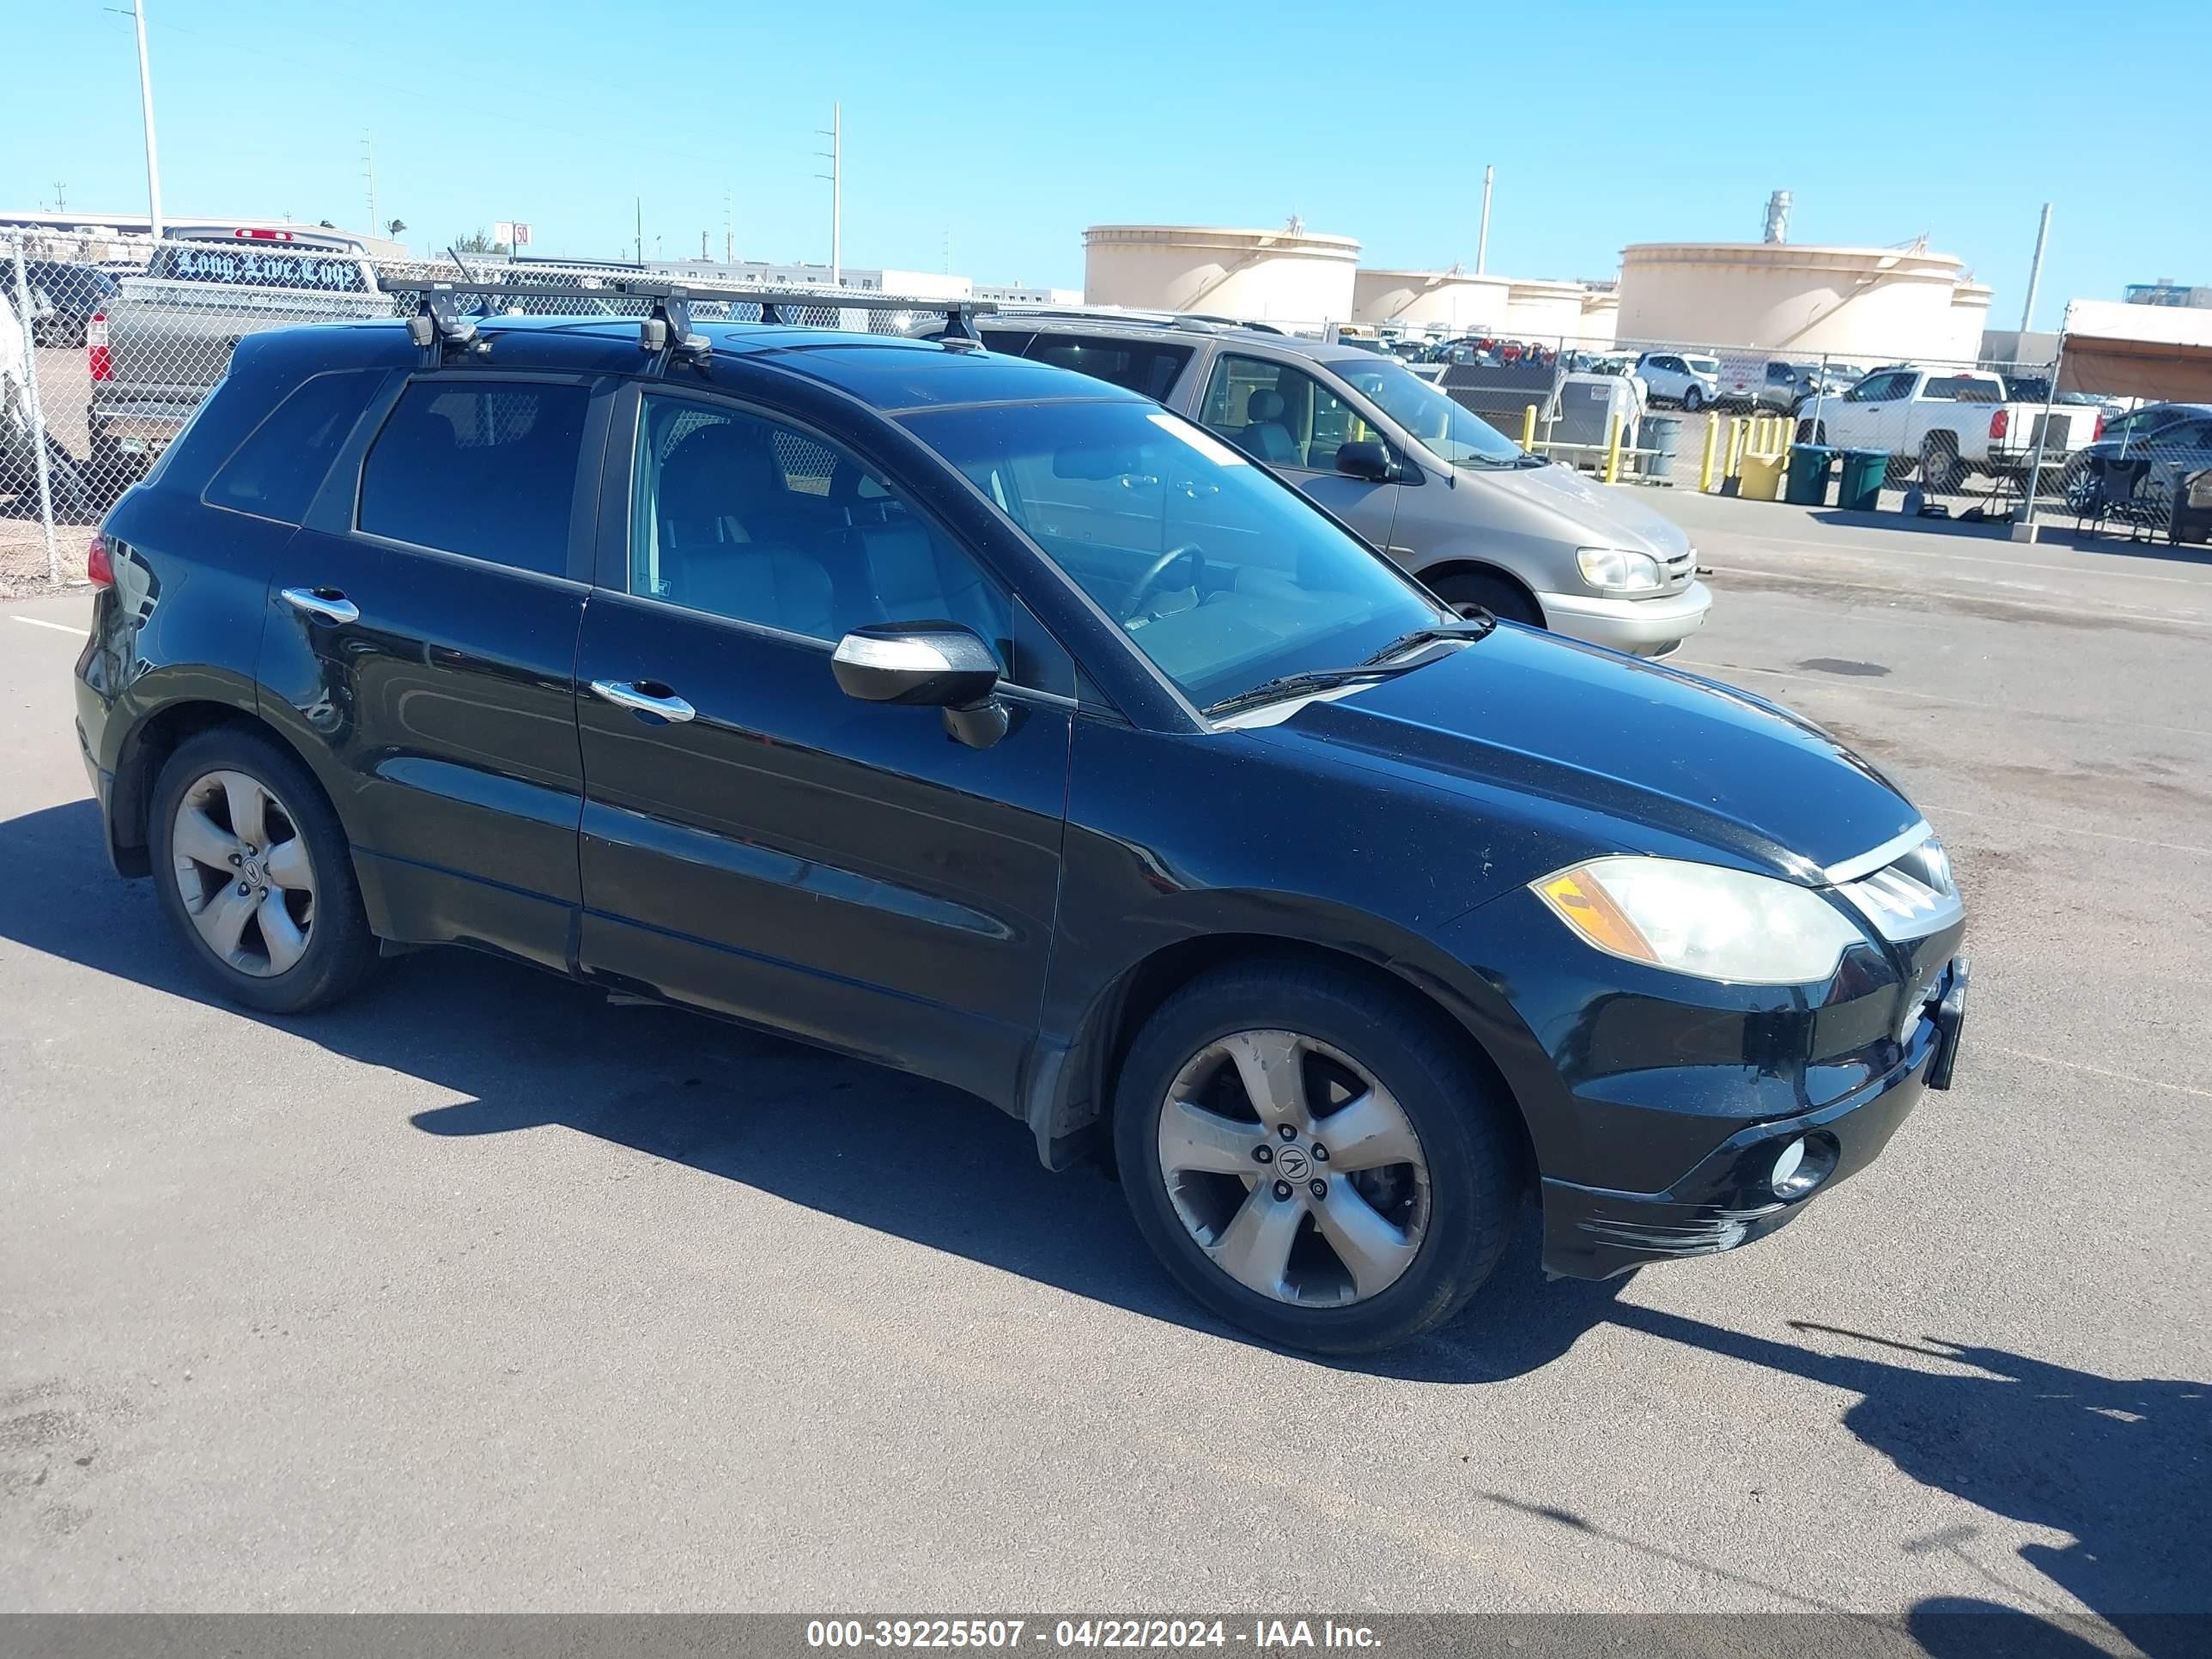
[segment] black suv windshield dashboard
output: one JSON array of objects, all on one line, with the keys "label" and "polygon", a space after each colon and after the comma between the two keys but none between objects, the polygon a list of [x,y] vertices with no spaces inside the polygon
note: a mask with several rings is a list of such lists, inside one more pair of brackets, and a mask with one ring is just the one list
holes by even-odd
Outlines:
[{"label": "black suv windshield dashboard", "polygon": [[1126,630],[1137,647],[1200,708],[1229,701],[1269,680],[1361,662],[1410,632],[1435,624],[1443,615],[1377,556],[1278,480],[1203,428],[1148,404],[1104,401],[981,406],[908,415],[905,424],[980,489]]}]

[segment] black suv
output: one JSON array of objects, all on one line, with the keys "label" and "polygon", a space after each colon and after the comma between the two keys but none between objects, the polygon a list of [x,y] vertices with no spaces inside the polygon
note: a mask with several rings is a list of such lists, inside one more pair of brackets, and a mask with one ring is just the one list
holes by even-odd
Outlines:
[{"label": "black suv", "polygon": [[1729,1248],[1772,1230],[1876,1155],[1925,1087],[1947,1083],[1963,1002],[1962,914],[1939,843],[1895,788],[1818,729],[1742,692],[1516,626],[1458,617],[1269,471],[1158,405],[1074,373],[947,343],[755,325],[709,325],[679,349],[642,350],[636,321],[503,317],[418,343],[398,321],[249,335],[218,392],[102,527],[94,631],[76,668],[79,733],[118,869],[153,878],[185,946],[239,1002],[292,1014],[350,991],[390,945],[458,942],[947,1080],[1023,1119],[1055,1167],[1094,1147],[1115,1157],[1139,1227],[1176,1279],[1217,1312],[1280,1342],[1344,1352],[1394,1343],[1449,1317],[1490,1273],[1524,1198],[1541,1200],[1547,1267],[1581,1277]]}]

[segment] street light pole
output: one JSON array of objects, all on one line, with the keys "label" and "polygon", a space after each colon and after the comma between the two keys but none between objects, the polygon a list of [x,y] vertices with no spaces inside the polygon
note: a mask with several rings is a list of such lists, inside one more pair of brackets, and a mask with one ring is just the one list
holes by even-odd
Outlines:
[{"label": "street light pole", "polygon": [[164,231],[161,198],[155,118],[143,0],[132,0],[141,79],[143,114],[148,175],[150,229],[153,239],[161,240]]},{"label": "street light pole", "polygon": [[831,172],[825,176],[832,185],[832,215],[830,263],[830,286],[842,286],[842,103],[833,103],[833,123],[831,130],[818,134],[832,138],[832,149],[825,155],[831,163]]}]

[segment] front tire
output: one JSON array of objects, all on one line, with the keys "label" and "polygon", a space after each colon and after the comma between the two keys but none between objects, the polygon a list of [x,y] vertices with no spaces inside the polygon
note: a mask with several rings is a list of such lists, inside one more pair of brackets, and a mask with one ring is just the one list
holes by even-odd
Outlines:
[{"label": "front tire", "polygon": [[1681,406],[1686,411],[1693,413],[1704,409],[1706,401],[1700,387],[1693,386],[1686,391],[1681,400]]},{"label": "front tire", "polygon": [[254,732],[218,727],[185,742],[163,767],[153,793],[148,835],[159,900],[203,972],[227,999],[268,1013],[295,1013],[335,1002],[358,987],[375,963],[377,950],[364,915],[346,836],[319,785],[297,758]]},{"label": "front tire", "polygon": [[1462,617],[1486,612],[1498,618],[1542,629],[1547,625],[1537,605],[1523,592],[1504,578],[1470,571],[1439,578],[1431,585],[1434,593]]},{"label": "front tire", "polygon": [[1354,975],[1326,966],[1259,961],[1206,973],[1168,1000],[1145,1024],[1123,1065],[1115,1098],[1115,1157],[1137,1226],[1173,1278],[1207,1309],[1275,1345],[1329,1353],[1365,1353],[1397,1345],[1451,1318],[1489,1276],[1504,1248],[1522,1190],[1522,1156],[1505,1102],[1496,1100],[1440,1018]]}]

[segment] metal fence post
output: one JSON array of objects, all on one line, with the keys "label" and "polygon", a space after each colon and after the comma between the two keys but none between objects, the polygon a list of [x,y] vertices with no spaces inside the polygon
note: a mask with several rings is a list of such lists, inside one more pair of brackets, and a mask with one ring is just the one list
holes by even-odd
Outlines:
[{"label": "metal fence post", "polygon": [[2039,430],[2024,493],[2024,506],[2020,522],[2029,526],[2035,525],[2035,506],[2051,420],[2057,395],[2065,340],[2062,331],[2050,371],[2045,408]]},{"label": "metal fence post", "polygon": [[40,510],[47,558],[48,583],[58,585],[60,579],[47,447],[40,392],[37,359],[22,236],[19,232],[12,239],[15,307],[22,328],[24,384],[40,501]]}]

